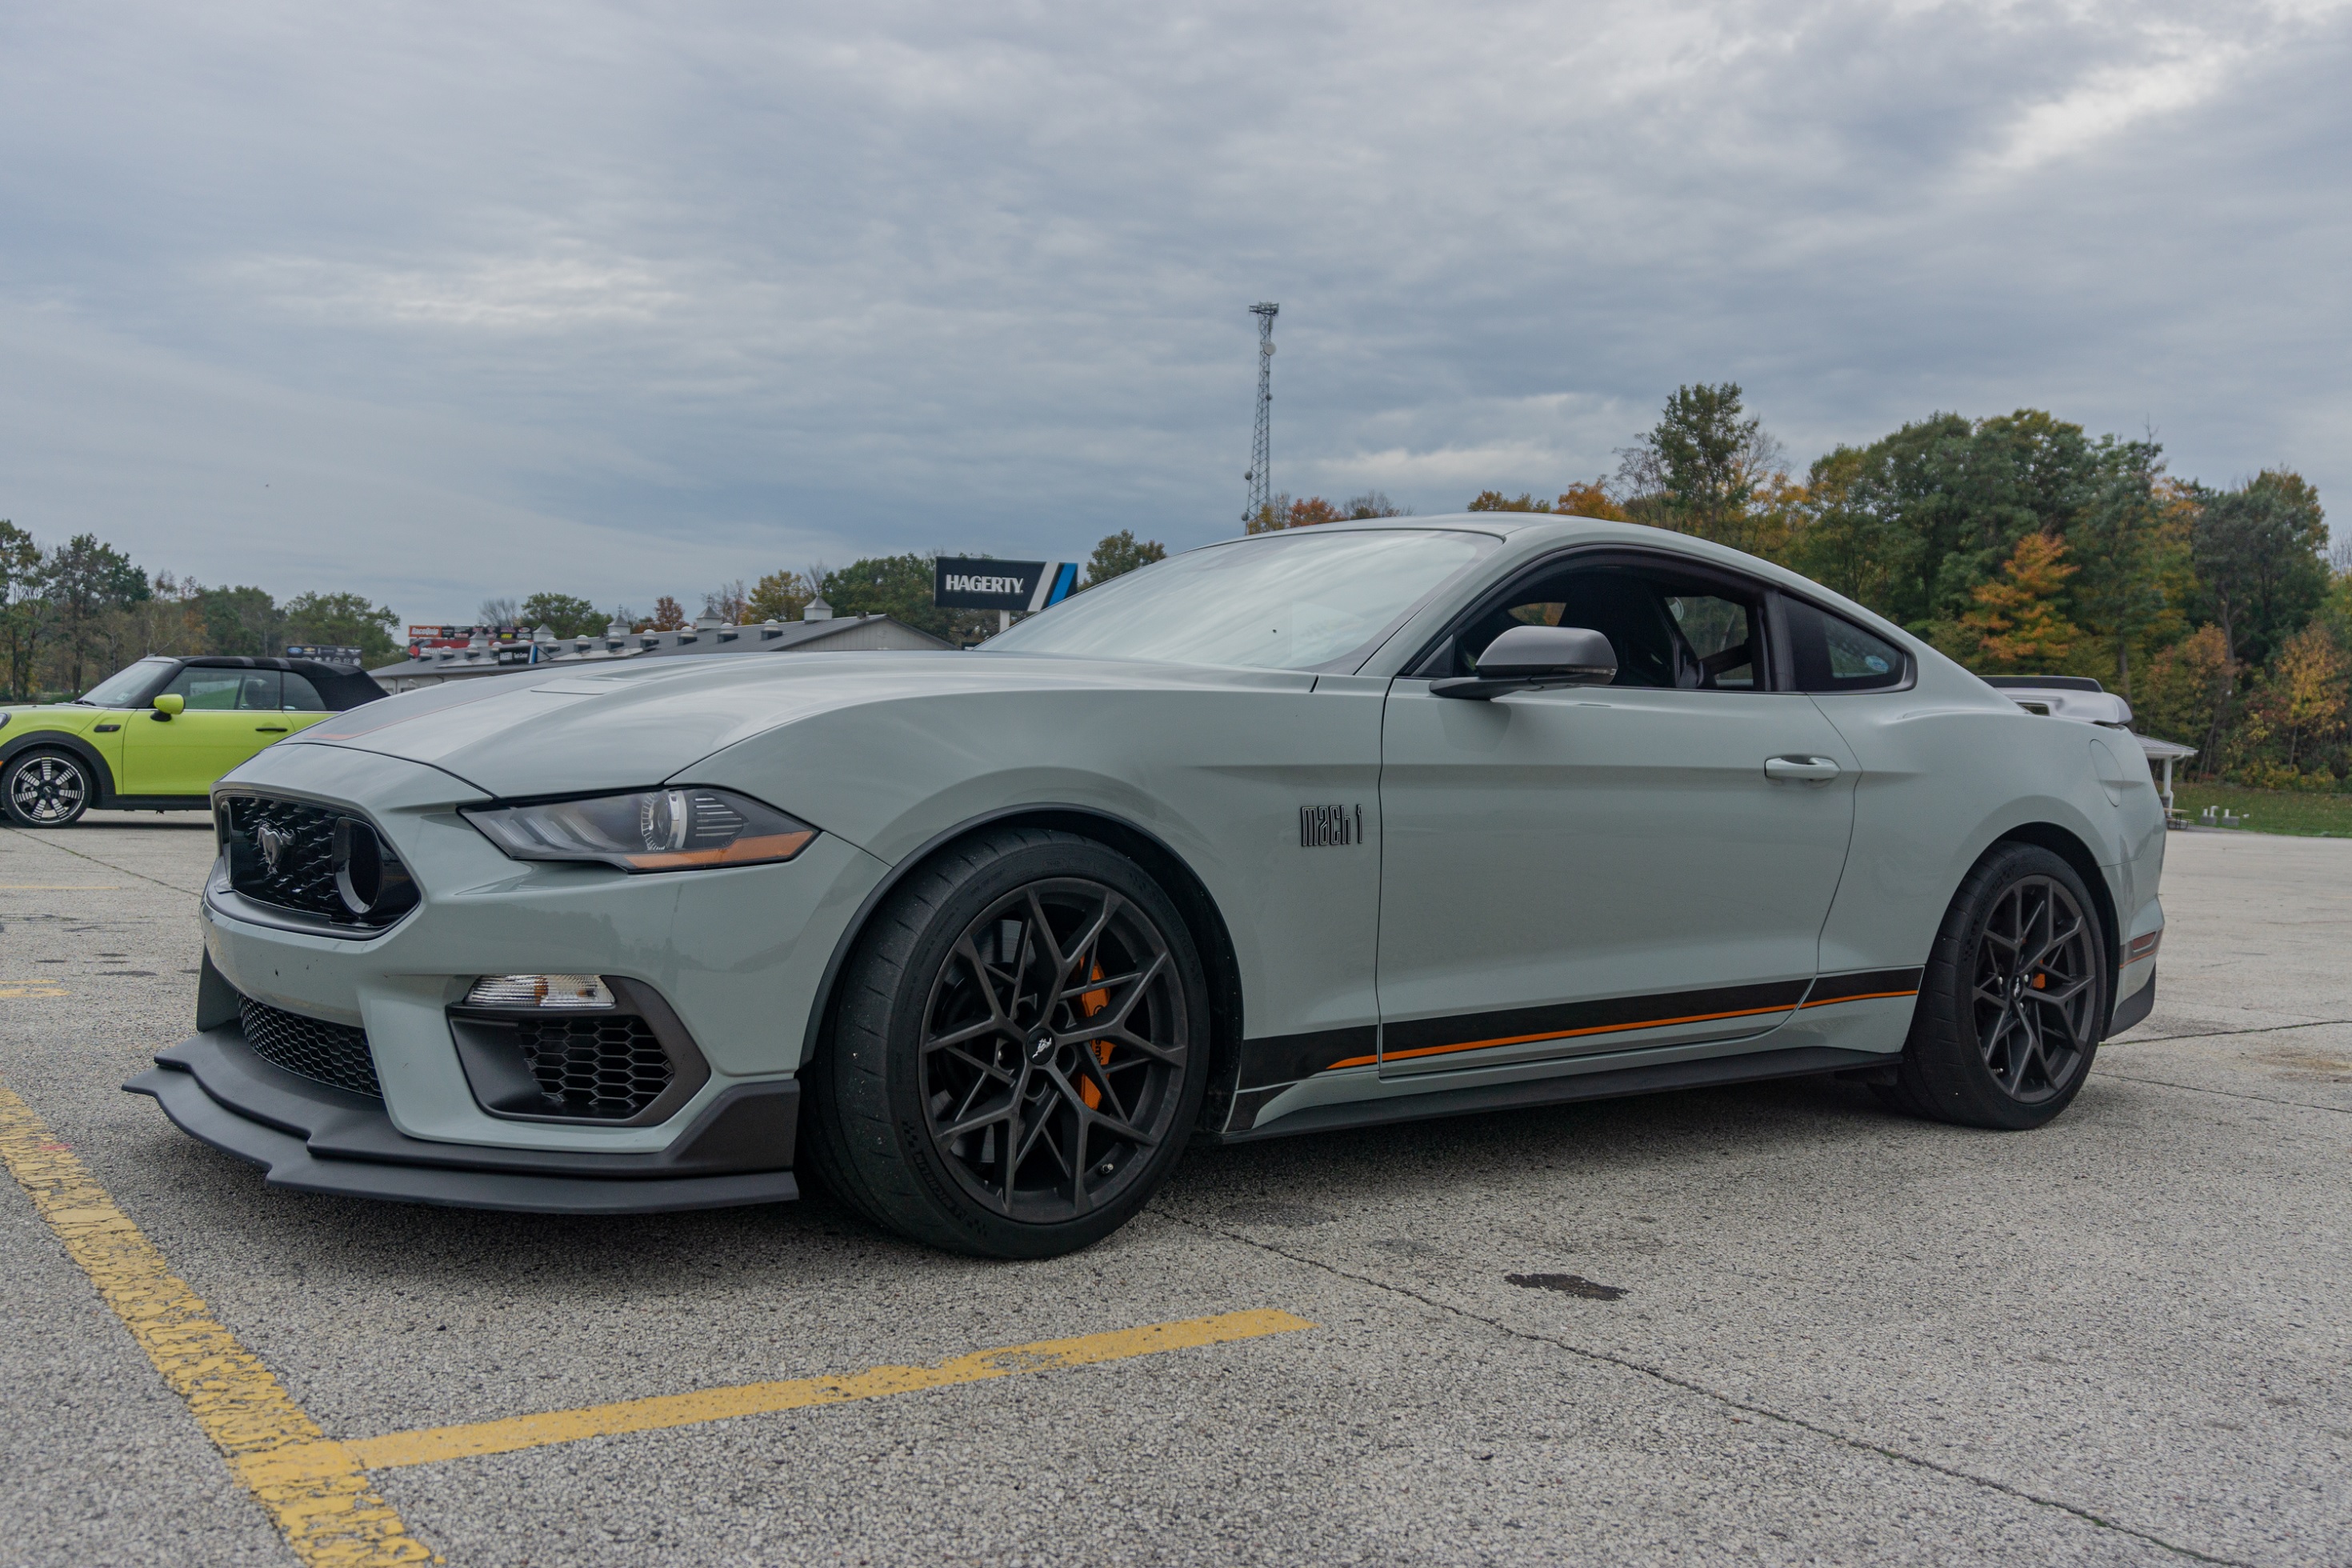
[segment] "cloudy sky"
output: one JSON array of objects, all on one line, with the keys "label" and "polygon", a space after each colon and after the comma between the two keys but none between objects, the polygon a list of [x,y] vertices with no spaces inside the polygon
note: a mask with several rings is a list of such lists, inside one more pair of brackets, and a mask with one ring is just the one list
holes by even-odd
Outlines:
[{"label": "cloudy sky", "polygon": [[483,595],[552,589],[638,605],[767,570],[910,548],[1070,558],[1120,526],[1181,547],[1234,532],[1244,499],[1255,376],[1253,300],[1279,300],[1274,477],[1283,489],[1338,497],[1374,487],[1423,513],[1455,510],[1482,487],[1546,491],[1604,472],[1677,383],[1735,379],[1797,460],[1945,408],[1979,416],[2031,404],[2102,431],[2156,430],[2179,473],[2219,482],[2287,463],[2352,509],[2352,5],[2336,0],[1671,3],[959,4],[152,4],[92,0],[0,11],[0,510],[47,542],[93,530],[152,568],[273,589],[362,588],[414,620],[467,619]]}]

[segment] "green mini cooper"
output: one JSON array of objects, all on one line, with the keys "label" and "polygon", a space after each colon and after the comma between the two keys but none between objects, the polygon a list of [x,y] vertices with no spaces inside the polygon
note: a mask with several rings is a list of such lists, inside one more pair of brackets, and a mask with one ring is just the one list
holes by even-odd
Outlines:
[{"label": "green mini cooper", "polygon": [[11,824],[33,827],[68,826],[89,809],[206,809],[211,787],[222,775],[278,739],[386,693],[360,670],[306,659],[216,657],[154,658],[140,660],[106,679],[72,703],[0,709],[0,801]]}]

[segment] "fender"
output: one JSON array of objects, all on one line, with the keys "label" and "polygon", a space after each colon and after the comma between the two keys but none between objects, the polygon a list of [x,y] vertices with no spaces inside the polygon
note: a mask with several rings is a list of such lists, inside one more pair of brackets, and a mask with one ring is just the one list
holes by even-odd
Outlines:
[{"label": "fender", "polygon": [[934,835],[892,866],[861,902],[844,929],[821,975],[807,1020],[799,1070],[814,1059],[842,970],[869,921],[905,879],[946,846],[990,826],[1018,820],[1107,839],[1157,875],[1192,926],[1202,952],[1211,999],[1212,1043],[1208,1107],[1232,1091],[1229,1080],[1238,1074],[1244,1006],[1239,972],[1226,922],[1197,873],[1158,836],[1125,819],[1095,807],[1048,802],[1033,802],[984,812]]},{"label": "fender", "polygon": [[0,766],[21,752],[37,749],[55,749],[69,752],[92,769],[98,786],[98,798],[90,803],[92,810],[110,807],[117,797],[117,784],[103,756],[83,738],[58,731],[30,730],[16,737],[0,741]]}]

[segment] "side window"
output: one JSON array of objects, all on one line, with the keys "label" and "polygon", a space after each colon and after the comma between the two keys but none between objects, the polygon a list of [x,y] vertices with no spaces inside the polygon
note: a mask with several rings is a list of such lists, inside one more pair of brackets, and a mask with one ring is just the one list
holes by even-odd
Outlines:
[{"label": "side window", "polygon": [[252,672],[237,669],[189,667],[183,669],[159,695],[181,696],[188,711],[231,710],[237,709],[246,677]]},{"label": "side window", "polygon": [[281,708],[282,691],[280,672],[273,670],[250,670],[243,672],[236,706],[243,710],[278,710]]},{"label": "side window", "polygon": [[1750,605],[1705,594],[1668,593],[1664,601],[1703,671],[1702,686],[1714,689],[1751,690],[1758,688],[1755,657],[1758,642],[1753,626],[1754,614]]},{"label": "side window", "polygon": [[282,710],[291,711],[314,712],[327,710],[327,705],[314,684],[307,677],[296,672],[285,672],[282,678],[283,685]]},{"label": "side window", "polygon": [[1458,637],[1457,672],[1474,673],[1475,657],[1501,632],[1517,624],[1585,627],[1608,637],[1620,662],[1616,686],[1660,689],[1759,690],[1757,651],[1762,647],[1760,600],[1726,596],[1723,591],[1673,572],[1612,565],[1565,568],[1535,579],[1517,591],[1505,608],[1483,617]]},{"label": "side window", "polygon": [[1878,689],[1899,686],[1907,674],[1907,657],[1895,646],[1848,621],[1797,600],[1782,599],[1798,689],[1804,692],[1822,693]]}]

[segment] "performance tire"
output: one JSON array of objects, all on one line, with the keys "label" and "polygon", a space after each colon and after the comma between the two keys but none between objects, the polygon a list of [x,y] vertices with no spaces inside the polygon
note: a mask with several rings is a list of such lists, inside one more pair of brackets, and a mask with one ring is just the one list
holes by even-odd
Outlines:
[{"label": "performance tire", "polygon": [[2073,868],[2049,849],[2006,843],[1987,853],[1964,880],[1937,932],[1895,1083],[1879,1090],[1882,1099],[1904,1110],[1956,1124],[2013,1131],[2040,1127],[2060,1114],[2078,1093],[2091,1068],[2105,1017],[2114,969],[2091,894]]},{"label": "performance tire", "polygon": [[89,764],[68,751],[35,749],[13,757],[0,772],[0,803],[10,823],[24,827],[47,828],[70,826],[86,813],[96,795],[96,784]]},{"label": "performance tire", "polygon": [[1150,1196],[1180,1157],[1202,1100],[1210,1053],[1208,995],[1197,951],[1174,903],[1139,866],[1101,844],[1068,833],[1035,828],[990,832],[954,847],[898,890],[860,938],[810,1077],[804,1141],[817,1179],[863,1217],[911,1239],[953,1251],[1003,1259],[1048,1258],[1087,1247],[1123,1225]]}]

